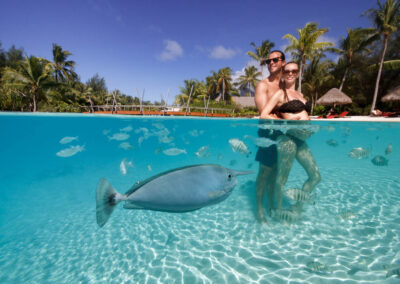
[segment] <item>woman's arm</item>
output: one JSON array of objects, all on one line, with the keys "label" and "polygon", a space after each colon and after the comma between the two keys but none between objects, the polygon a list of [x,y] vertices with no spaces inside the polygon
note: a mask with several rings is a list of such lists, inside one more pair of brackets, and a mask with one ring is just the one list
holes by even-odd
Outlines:
[{"label": "woman's arm", "polygon": [[283,92],[282,90],[278,90],[271,98],[267,103],[263,109],[260,115],[260,118],[265,119],[279,119],[278,117],[270,113],[272,112],[272,111],[278,104],[282,99],[283,97]]}]

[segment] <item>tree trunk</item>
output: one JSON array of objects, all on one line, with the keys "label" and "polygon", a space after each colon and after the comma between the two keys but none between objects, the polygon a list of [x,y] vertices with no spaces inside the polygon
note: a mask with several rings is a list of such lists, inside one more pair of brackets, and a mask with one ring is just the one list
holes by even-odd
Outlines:
[{"label": "tree trunk", "polygon": [[349,67],[347,67],[345,71],[344,75],[342,79],[341,85],[340,85],[339,89],[341,92],[344,85],[345,80],[347,76],[348,70],[349,72]]},{"label": "tree trunk", "polygon": [[302,78],[304,65],[303,60],[304,60],[304,56],[305,55],[301,56],[300,63],[299,78],[298,92],[300,92],[301,94]]},{"label": "tree trunk", "polygon": [[34,94],[33,97],[33,112],[36,112],[37,108],[36,100],[36,96]]},{"label": "tree trunk", "polygon": [[225,82],[223,79],[222,84],[223,84],[223,88],[222,97],[224,103],[225,101],[225,96],[224,98],[225,92]]},{"label": "tree trunk", "polygon": [[371,114],[374,109],[375,109],[378,92],[380,79],[383,66],[384,57],[386,52],[388,41],[389,36],[385,35],[383,49],[380,62],[379,69],[376,82],[374,94],[373,101],[370,112]]}]

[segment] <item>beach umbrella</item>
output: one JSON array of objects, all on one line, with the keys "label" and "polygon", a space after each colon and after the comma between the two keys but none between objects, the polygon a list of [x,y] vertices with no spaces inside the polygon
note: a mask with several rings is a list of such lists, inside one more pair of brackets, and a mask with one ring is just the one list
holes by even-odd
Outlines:
[{"label": "beach umbrella", "polygon": [[397,87],[391,90],[383,97],[382,97],[381,101],[383,102],[387,102],[400,101],[400,86]]},{"label": "beach umbrella", "polygon": [[338,89],[336,88],[332,88],[325,94],[316,101],[316,104],[327,105],[339,105],[350,104],[352,103],[352,99]]}]

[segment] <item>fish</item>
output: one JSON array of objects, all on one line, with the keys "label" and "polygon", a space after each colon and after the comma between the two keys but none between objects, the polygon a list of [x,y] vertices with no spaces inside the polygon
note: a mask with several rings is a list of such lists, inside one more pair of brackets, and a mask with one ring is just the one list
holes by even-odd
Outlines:
[{"label": "fish", "polygon": [[199,148],[197,152],[195,152],[195,155],[200,158],[207,157],[211,154],[210,153],[209,146],[203,146]]},{"label": "fish", "polygon": [[329,132],[333,132],[337,129],[333,126],[324,126],[326,127],[322,127],[327,131]]},{"label": "fish", "polygon": [[131,161],[127,161],[127,159],[125,158],[121,161],[120,166],[120,172],[124,175],[126,175],[129,167],[133,167],[133,162]]},{"label": "fish", "polygon": [[291,188],[284,191],[284,195],[294,201],[307,202],[314,202],[315,198],[315,195],[311,194],[308,192],[295,188]]},{"label": "fish", "polygon": [[388,155],[392,153],[393,148],[392,144],[389,144],[385,150],[385,154]]},{"label": "fish", "polygon": [[174,156],[182,154],[187,154],[187,153],[185,149],[173,148],[168,148],[170,149],[163,150],[163,153],[170,156]]},{"label": "fish", "polygon": [[137,129],[136,128],[135,133],[138,134],[142,132],[145,134],[150,132],[149,131],[147,128],[143,127]]},{"label": "fish", "polygon": [[121,141],[126,140],[130,137],[130,135],[126,133],[122,132],[123,133],[116,133],[111,136],[108,136],[108,139],[111,140]]},{"label": "fish", "polygon": [[325,142],[330,146],[335,147],[336,147],[340,144],[334,139],[331,139]]},{"label": "fish", "polygon": [[268,147],[272,145],[277,144],[277,141],[275,141],[271,139],[263,137],[252,137],[248,135],[245,135],[244,138],[247,139],[252,139],[255,145],[259,147]]},{"label": "fish", "polygon": [[105,129],[102,131],[103,135],[107,135],[112,131],[109,129]]},{"label": "fish", "polygon": [[390,276],[397,275],[395,276],[400,277],[400,268],[396,268],[398,269],[392,269],[387,272],[386,277],[387,278],[392,277]]},{"label": "fish", "polygon": [[371,161],[374,165],[379,166],[388,166],[388,162],[389,160],[382,156],[378,155],[374,157]]},{"label": "fish", "polygon": [[124,128],[120,129],[120,131],[125,132],[129,132],[133,130],[132,126],[128,125],[130,126],[128,126]]},{"label": "fish", "polygon": [[236,177],[240,175],[245,175],[253,173],[249,171],[238,171],[226,168],[216,164],[202,164],[186,166],[174,169],[158,174],[143,181],[136,183],[124,194],[118,193],[104,177],[100,179],[96,191],[96,220],[99,227],[104,227],[115,207],[123,200],[125,209],[140,209],[161,211],[168,212],[185,212],[197,210],[203,207],[219,203],[224,200],[231,194],[237,183]]},{"label": "fish", "polygon": [[147,165],[147,167],[148,171],[152,171],[152,169],[151,165]]},{"label": "fish", "polygon": [[229,140],[229,144],[230,144],[233,151],[236,152],[247,155],[247,156],[251,153],[248,148],[246,144],[242,141],[236,138],[234,138]]},{"label": "fish", "polygon": [[162,143],[169,143],[173,141],[174,139],[173,137],[164,135],[163,136],[159,136],[159,142]]},{"label": "fish", "polygon": [[300,219],[300,215],[297,213],[293,211],[284,209],[275,209],[271,211],[272,215],[272,217],[279,221],[287,223],[292,223]]},{"label": "fish", "polygon": [[189,134],[194,137],[198,137],[199,135],[199,131],[195,129],[196,130],[189,131]]},{"label": "fish", "polygon": [[163,129],[165,129],[165,126],[163,124],[159,123],[153,123],[152,125],[156,128],[160,130]]},{"label": "fish", "polygon": [[358,148],[354,148],[348,153],[349,157],[356,159],[360,159],[367,158],[370,154],[370,149],[365,148],[361,147],[356,147]]},{"label": "fish", "polygon": [[356,214],[354,212],[347,210],[344,211],[339,214],[340,219],[345,220],[351,219],[356,217]]},{"label": "fish", "polygon": [[133,148],[133,146],[128,142],[124,142],[120,144],[119,147],[120,148],[125,149],[123,150],[128,150]]},{"label": "fish", "polygon": [[59,142],[61,144],[67,144],[75,140],[78,140],[79,137],[78,136],[74,137],[66,136],[67,137],[63,137]]},{"label": "fish", "polygon": [[306,270],[310,272],[319,273],[323,273],[330,272],[331,270],[330,268],[323,264],[317,261],[311,261],[306,264]]},{"label": "fish", "polygon": [[56,153],[57,156],[65,158],[65,157],[69,157],[73,156],[82,151],[85,150],[85,146],[82,146],[79,145],[75,146],[71,146],[68,148],[62,150]]}]

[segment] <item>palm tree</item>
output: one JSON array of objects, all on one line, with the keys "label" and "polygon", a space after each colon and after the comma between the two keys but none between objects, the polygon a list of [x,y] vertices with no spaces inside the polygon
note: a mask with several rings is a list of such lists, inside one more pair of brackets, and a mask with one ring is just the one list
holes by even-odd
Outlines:
[{"label": "palm tree", "polygon": [[305,82],[304,87],[305,91],[310,95],[312,103],[312,108],[311,113],[312,113],[319,95],[322,88],[329,80],[333,79],[333,77],[330,73],[330,69],[335,65],[332,61],[326,60],[321,62],[322,56],[315,56],[305,70],[304,75]]},{"label": "palm tree", "polygon": [[343,36],[339,44],[340,52],[343,56],[345,66],[345,70],[339,89],[341,91],[344,85],[344,83],[353,63],[353,57],[357,54],[366,51],[370,50],[366,47],[377,39],[377,35],[373,28],[368,29],[356,28],[358,29],[353,29],[349,28],[351,29],[347,29],[347,36],[345,39]]},{"label": "palm tree", "polygon": [[318,28],[317,23],[310,22],[306,24],[303,29],[297,29],[298,34],[298,38],[297,38],[291,34],[287,34],[283,37],[289,40],[291,44],[285,49],[285,52],[291,51],[293,57],[298,60],[300,64],[299,77],[299,82],[298,91],[301,92],[303,70],[307,59],[311,59],[315,54],[318,54],[324,51],[329,47],[335,46],[330,42],[317,42],[319,38],[329,30],[328,28]]},{"label": "palm tree", "polygon": [[177,95],[175,100],[175,104],[180,104],[182,105],[188,101],[190,95],[190,102],[194,102],[198,103],[202,101],[204,97],[207,97],[207,91],[204,83],[197,80],[192,79],[190,80],[184,80],[184,86],[180,88],[181,94]]},{"label": "palm tree", "polygon": [[263,67],[266,63],[265,61],[267,58],[271,50],[275,45],[274,43],[269,41],[270,40],[264,40],[259,47],[253,42],[251,44],[254,48],[255,52],[249,51],[247,53],[248,55],[258,62],[259,62],[261,69],[261,73],[263,77]]},{"label": "palm tree", "polygon": [[376,81],[374,94],[370,112],[372,112],[375,108],[378,92],[384,59],[389,39],[392,34],[397,30],[400,23],[400,1],[396,0],[388,0],[383,4],[378,0],[377,0],[378,10],[373,8],[366,11],[363,15],[368,15],[374,23],[376,31],[380,36],[383,36],[382,46],[382,50],[377,77]]},{"label": "palm tree", "polygon": [[217,87],[216,91],[220,94],[218,98],[216,99],[218,100],[222,99],[222,101],[230,100],[229,92],[233,89],[232,84],[232,80],[231,75],[232,69],[228,67],[226,67],[220,69],[217,74],[217,79],[218,77],[217,83]]},{"label": "palm tree", "polygon": [[235,86],[241,89],[247,88],[250,93],[251,88],[251,86],[254,91],[255,89],[257,84],[260,80],[258,78],[261,74],[254,66],[250,66],[250,67],[245,68],[245,74],[240,76],[238,79],[238,82],[234,83]]},{"label": "palm tree", "polygon": [[75,62],[70,60],[67,60],[67,56],[72,55],[69,51],[63,51],[61,46],[57,45],[58,44],[53,43],[53,65],[55,74],[55,78],[57,82],[76,79],[77,75],[73,70],[74,66],[75,66]]},{"label": "palm tree", "polygon": [[30,58],[26,57],[24,61],[20,63],[19,68],[15,69],[8,67],[5,68],[2,78],[7,85],[19,91],[22,96],[27,96],[31,99],[33,112],[37,112],[37,103],[41,100],[45,99],[45,91],[57,85],[55,82],[51,80],[51,75],[53,72],[52,64],[47,60],[32,56]]}]

